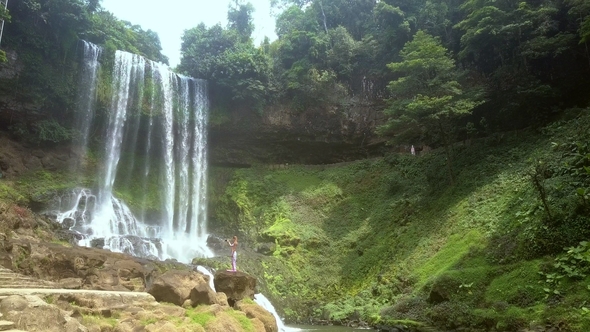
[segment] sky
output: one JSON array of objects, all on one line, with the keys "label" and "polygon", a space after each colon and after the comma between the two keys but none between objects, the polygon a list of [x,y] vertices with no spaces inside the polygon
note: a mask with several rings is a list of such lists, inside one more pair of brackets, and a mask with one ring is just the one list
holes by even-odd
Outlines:
[{"label": "sky", "polygon": [[[181,36],[185,30],[192,28],[203,22],[209,27],[219,23],[226,27],[228,6],[231,0],[168,0],[164,1],[146,0],[102,0],[101,4],[103,8],[111,12],[120,19],[139,25],[145,30],[153,30],[158,34],[163,48],[162,53],[169,58],[171,67],[175,67],[180,61]],[[274,19],[270,13],[270,0],[249,0],[255,7],[253,18],[256,29],[253,35],[256,46],[263,40],[266,35],[272,40],[277,39],[274,30]]]}]

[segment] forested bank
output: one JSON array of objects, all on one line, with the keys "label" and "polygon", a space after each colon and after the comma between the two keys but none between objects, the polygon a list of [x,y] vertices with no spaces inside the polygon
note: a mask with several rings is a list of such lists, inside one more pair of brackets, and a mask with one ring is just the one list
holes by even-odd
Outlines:
[{"label": "forested bank", "polygon": [[[587,105],[590,67],[590,52],[588,48],[590,5],[583,0],[511,1],[464,1],[430,0],[409,1],[337,0],[307,1],[277,0],[273,2],[278,40],[255,45],[253,39],[252,5],[244,1],[235,1],[228,10],[228,25],[207,26],[200,24],[184,33],[178,72],[209,80],[212,102],[211,121],[223,125],[233,113],[252,111],[263,113],[275,104],[296,112],[313,111],[320,113],[332,108],[345,109],[351,105],[367,103],[374,104],[384,111],[386,117],[377,123],[379,133],[398,142],[443,146],[455,140],[544,124],[564,108]],[[75,71],[79,57],[78,45],[81,39],[101,45],[107,54],[117,49],[140,54],[152,60],[166,62],[158,37],[154,32],[120,20],[101,8],[100,1],[64,0],[57,1],[28,0],[9,2],[9,17],[5,29],[1,49],[18,54],[16,66],[23,69],[19,79],[2,84],[4,92],[27,106],[21,114],[3,114],[4,123],[13,124],[12,132],[34,131],[44,133],[44,127],[65,139],[76,107],[76,84]]]},{"label": "forested bank", "polygon": [[545,124],[564,108],[587,105],[590,67],[589,39],[590,5],[585,1],[508,1],[388,0],[384,1],[316,0],[311,1],[275,0],[277,41],[253,45],[252,5],[237,2],[227,15],[233,19],[227,27],[198,25],[183,35],[182,59],[178,69],[193,76],[207,79],[212,83],[213,118],[222,121],[225,113],[254,108],[263,113],[268,105],[279,103],[301,111],[358,103],[383,103],[387,120],[380,128],[381,134],[394,136],[403,143],[414,142],[442,146],[456,139]]},{"label": "forested bank", "polygon": [[472,331],[587,331],[590,327],[587,302],[590,266],[588,240],[590,173],[589,137],[590,117],[588,110],[571,109],[566,117],[546,127],[508,133],[454,146],[455,185],[449,187],[444,148],[417,156],[406,154],[391,154],[384,157],[341,165],[307,167],[299,165],[273,169],[265,167],[242,169],[215,168],[211,169],[209,210],[215,233],[239,233],[244,248],[252,248],[257,253],[240,253],[239,268],[264,277],[263,289],[289,321],[308,320],[341,324],[367,322],[372,326],[427,325],[443,331],[465,330]]},{"label": "forested bank", "polygon": [[[150,59],[167,63],[167,58],[161,54],[161,47],[158,35],[150,30],[144,30],[139,26],[118,19],[111,13],[101,8],[98,0],[85,1],[73,0],[48,1],[43,0],[25,0],[8,2],[9,20],[5,23],[1,48],[8,58],[2,65],[2,74],[0,88],[2,108],[0,112],[0,129],[4,130],[20,140],[35,144],[46,144],[65,143],[80,136],[75,130],[74,118],[81,112],[78,91],[80,84],[79,74],[82,57],[82,39],[102,46],[104,69],[103,76],[108,79],[109,64],[113,61],[115,50],[122,50],[142,55]],[[108,99],[110,91],[105,87],[98,93],[103,95],[103,100]]]},{"label": "forested bank", "polygon": [[[277,14],[277,40],[253,44],[252,4],[236,0],[228,10],[228,25],[198,25],[183,34],[182,58],[176,72],[208,80],[211,100],[210,124],[231,142],[234,127],[245,128],[242,135],[258,139],[255,151],[262,157],[241,165],[236,152],[248,151],[237,145],[217,153],[234,162],[230,167],[211,167],[209,174],[208,212],[210,228],[216,235],[238,234],[244,250],[239,267],[260,277],[263,289],[290,321],[305,319],[343,323],[358,320],[372,325],[425,324],[446,330],[461,329],[489,331],[547,330],[584,331],[590,329],[588,298],[589,273],[590,157],[588,104],[590,96],[590,2],[581,0],[512,1],[496,0],[333,0],[272,1]],[[81,39],[97,44],[103,52],[99,72],[97,126],[91,129],[93,142],[105,141],[102,127],[109,116],[113,79],[111,71],[115,50],[124,50],[166,63],[157,34],[116,18],[100,7],[100,0],[24,0],[9,2],[2,45],[7,57],[0,79],[0,130],[38,163],[12,177],[0,179],[0,216],[14,218],[47,201],[51,195],[79,185],[96,186],[102,155],[91,147],[85,173],[74,179],[64,165],[74,157],[67,145],[79,137],[73,122],[80,110],[78,97]],[[431,147],[435,151],[412,156],[386,148],[372,150],[371,158],[334,166],[302,166],[308,159],[306,148],[321,147],[326,155],[337,142],[334,126],[355,132],[358,123],[337,118],[354,108],[356,118],[370,118],[354,145],[363,145],[366,137],[378,135],[393,145]],[[163,206],[155,194],[141,201],[134,194],[159,190],[154,180],[148,188],[129,178],[116,184],[114,195],[125,200],[131,209],[153,212]],[[271,124],[289,122],[304,113],[308,116],[279,153],[272,150],[284,132]],[[149,78],[137,91],[138,102],[129,107],[144,120],[151,117],[142,101],[149,99]],[[0,149],[2,171],[18,154]],[[54,155],[41,150],[59,149],[51,168],[40,163]],[[120,163],[131,166],[137,155],[127,150]],[[350,161],[362,152],[329,159]],[[316,144],[301,147],[301,136]],[[290,162],[274,170],[276,159]]]}]

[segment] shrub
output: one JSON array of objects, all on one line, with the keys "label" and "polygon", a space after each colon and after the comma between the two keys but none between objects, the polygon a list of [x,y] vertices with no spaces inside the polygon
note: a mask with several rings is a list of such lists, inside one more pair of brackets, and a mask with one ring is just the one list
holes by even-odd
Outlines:
[{"label": "shrub", "polygon": [[447,329],[453,329],[459,327],[472,326],[475,320],[471,312],[471,309],[467,303],[448,301],[436,305],[426,310],[425,315],[431,324],[439,327],[443,327]]},{"label": "shrub", "polygon": [[406,319],[419,321],[423,321],[425,318],[423,314],[428,305],[425,299],[421,297],[409,296],[401,298],[392,306],[381,309],[381,315],[384,319],[391,320],[406,320]]}]

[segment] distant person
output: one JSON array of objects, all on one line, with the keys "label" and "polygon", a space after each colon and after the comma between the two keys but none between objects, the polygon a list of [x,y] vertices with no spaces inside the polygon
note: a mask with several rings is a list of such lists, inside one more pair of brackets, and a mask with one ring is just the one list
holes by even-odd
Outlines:
[{"label": "distant person", "polygon": [[411,149],[411,154],[415,156],[416,154],[416,152],[414,147],[412,144]]},{"label": "distant person", "polygon": [[231,272],[236,272],[237,270],[237,250],[238,240],[237,236],[233,236],[232,242],[229,241],[231,240],[226,240],[226,242],[230,245],[231,249],[232,265],[232,270],[227,270]]}]

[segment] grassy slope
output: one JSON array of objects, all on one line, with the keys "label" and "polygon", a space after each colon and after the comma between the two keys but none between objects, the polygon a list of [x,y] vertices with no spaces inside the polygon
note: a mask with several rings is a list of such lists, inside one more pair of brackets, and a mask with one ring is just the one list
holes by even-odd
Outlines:
[{"label": "grassy slope", "polygon": [[[566,246],[571,246],[590,237],[588,207],[576,193],[580,177],[570,176],[571,167],[562,166],[571,159],[566,151],[572,142],[588,142],[590,117],[586,114],[577,120],[555,124],[540,133],[531,131],[507,134],[478,141],[471,146],[456,146],[454,163],[457,185],[449,187],[443,153],[438,151],[419,157],[396,155],[327,168],[295,166],[280,170],[258,168],[237,170],[213,169],[211,210],[220,228],[238,230],[256,242],[275,241],[277,245],[272,258],[263,259],[262,268],[271,297],[291,318],[306,315],[336,320],[353,318],[356,314],[373,322],[390,322],[397,319],[414,319],[450,329],[459,325],[483,329],[514,330],[530,324],[561,324],[564,328],[582,331],[590,328],[584,298],[590,295],[583,276],[558,284],[544,282],[539,272],[551,273],[554,256]],[[542,172],[552,218],[547,216],[530,176],[536,169]],[[578,269],[584,272],[586,260]]]}]

